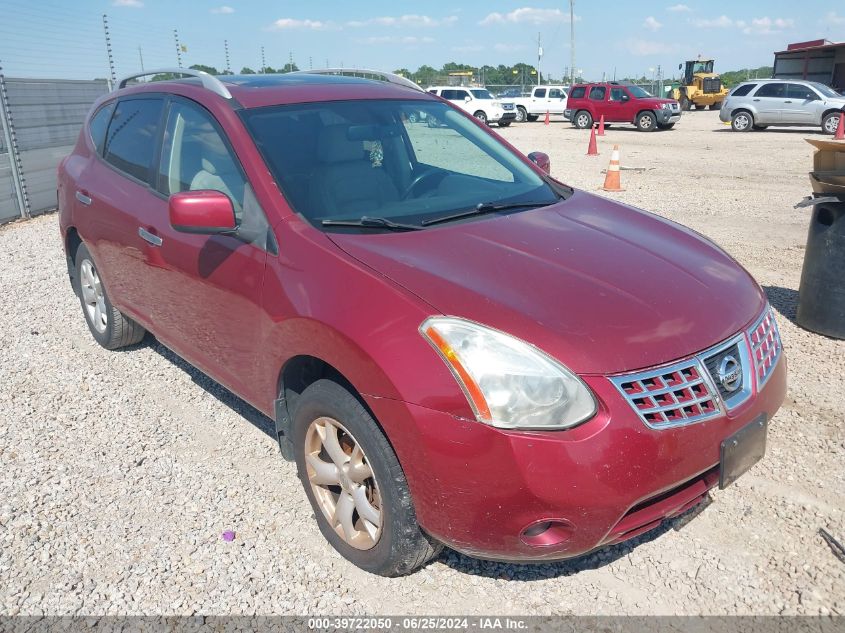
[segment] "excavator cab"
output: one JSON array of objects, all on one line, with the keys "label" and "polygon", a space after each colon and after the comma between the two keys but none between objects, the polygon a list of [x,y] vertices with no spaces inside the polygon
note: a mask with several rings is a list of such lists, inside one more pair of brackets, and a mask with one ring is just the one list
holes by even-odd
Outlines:
[{"label": "excavator cab", "polygon": [[679,65],[679,70],[685,70],[684,79],[684,85],[692,85],[695,80],[695,76],[699,74],[713,74],[714,70],[714,60],[700,60],[695,60],[687,61],[685,69],[684,69],[683,65]]}]

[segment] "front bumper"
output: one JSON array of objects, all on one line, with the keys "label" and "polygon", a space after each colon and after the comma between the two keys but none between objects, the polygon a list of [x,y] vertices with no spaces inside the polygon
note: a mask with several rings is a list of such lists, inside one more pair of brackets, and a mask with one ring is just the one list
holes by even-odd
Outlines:
[{"label": "front bumper", "polygon": [[[786,363],[784,355],[762,390],[723,417],[683,427],[655,430],[646,427],[606,377],[583,377],[601,401],[600,411],[591,421],[565,432],[508,432],[405,402],[375,398],[366,398],[377,415],[414,426],[419,434],[412,446],[397,447],[411,490],[419,522],[428,533],[448,546],[475,557],[502,560],[540,561],[570,558],[613,543],[624,541],[659,525],[661,521],[697,504],[708,490],[718,483],[718,467],[721,441],[764,413],[771,418],[781,405],[786,392]],[[556,528],[553,539],[533,540],[524,533],[527,527],[552,521]]]},{"label": "front bumper", "polygon": [[656,111],[658,123],[663,124],[672,124],[676,123],[681,120],[681,115],[680,111],[679,111],[661,109]]}]

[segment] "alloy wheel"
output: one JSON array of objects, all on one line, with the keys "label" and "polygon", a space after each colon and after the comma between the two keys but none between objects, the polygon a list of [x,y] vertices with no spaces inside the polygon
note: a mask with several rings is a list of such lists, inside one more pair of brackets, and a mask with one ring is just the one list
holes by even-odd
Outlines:
[{"label": "alloy wheel", "polygon": [[824,126],[827,133],[832,134],[836,134],[840,120],[839,116],[828,116],[825,122]]},{"label": "alloy wheel", "polygon": [[734,122],[734,126],[736,130],[742,131],[746,130],[751,124],[750,117],[744,113],[740,113],[735,117]]},{"label": "alloy wheel", "polygon": [[108,322],[108,316],[105,303],[105,298],[102,285],[97,272],[91,261],[87,259],[82,262],[80,269],[80,285],[85,306],[86,313],[91,323],[96,330],[101,333],[105,332]]},{"label": "alloy wheel", "polygon": [[381,535],[384,516],[379,488],[372,469],[362,448],[349,431],[337,420],[327,417],[319,417],[310,424],[305,437],[305,462],[310,485],[320,508],[329,524],[348,545],[360,550],[369,550],[377,544]]}]

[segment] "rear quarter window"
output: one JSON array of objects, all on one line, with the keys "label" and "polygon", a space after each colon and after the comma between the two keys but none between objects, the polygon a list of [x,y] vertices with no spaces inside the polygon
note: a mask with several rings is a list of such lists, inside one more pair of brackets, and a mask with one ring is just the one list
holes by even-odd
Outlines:
[{"label": "rear quarter window", "polygon": [[734,96],[739,97],[746,96],[755,88],[757,84],[744,84],[736,88],[731,92],[730,96]]},{"label": "rear quarter window", "polygon": [[111,102],[102,106],[91,118],[88,127],[89,134],[98,154],[102,154],[104,141],[115,103]]},{"label": "rear quarter window", "polygon": [[573,88],[570,94],[570,99],[581,99],[585,97],[586,91],[586,87],[580,86],[582,87],[577,87]]}]

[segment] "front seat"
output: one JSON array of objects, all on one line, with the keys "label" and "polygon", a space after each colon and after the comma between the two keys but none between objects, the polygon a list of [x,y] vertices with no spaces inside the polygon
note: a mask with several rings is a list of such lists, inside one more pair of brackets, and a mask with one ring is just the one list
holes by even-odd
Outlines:
[{"label": "front seat", "polygon": [[348,125],[332,125],[323,129],[318,137],[317,150],[318,163],[311,185],[310,195],[316,215],[349,218],[372,213],[385,204],[399,200],[399,192],[391,179],[382,166],[374,166],[366,154],[361,140],[353,141],[348,138]]}]

